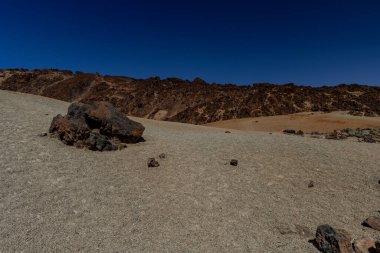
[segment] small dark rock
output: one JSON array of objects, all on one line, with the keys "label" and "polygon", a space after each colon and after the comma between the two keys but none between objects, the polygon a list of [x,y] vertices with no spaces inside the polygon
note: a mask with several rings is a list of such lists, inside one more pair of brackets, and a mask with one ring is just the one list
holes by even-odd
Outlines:
[{"label": "small dark rock", "polygon": [[230,162],[230,165],[235,166],[239,165],[238,164],[238,160],[234,159],[233,158]]},{"label": "small dark rock", "polygon": [[231,133],[231,132],[227,130],[227,131],[224,132],[226,133]]},{"label": "small dark rock", "polygon": [[292,129],[286,129],[282,131],[284,132],[282,133],[287,134],[296,134],[296,131]]},{"label": "small dark rock", "polygon": [[156,158],[148,158],[148,159],[147,163],[148,167],[157,167],[161,165],[158,163],[159,162],[154,159]]},{"label": "small dark rock", "polygon": [[296,135],[304,136],[304,132],[302,130],[298,130],[296,133]]},{"label": "small dark rock", "polygon": [[314,181],[311,180],[308,185],[308,188],[310,188],[314,187]]},{"label": "small dark rock", "polygon": [[379,231],[380,231],[380,218],[378,217],[372,216],[368,218],[362,223],[363,225]]},{"label": "small dark rock", "polygon": [[40,137],[46,137],[47,135],[47,133],[41,133],[37,135]]},{"label": "small dark rock", "polygon": [[363,140],[364,142],[371,143],[375,143],[376,142],[373,138],[373,136],[368,134],[369,135],[364,135]]},{"label": "small dark rock", "polygon": [[165,153],[161,153],[159,156],[160,159],[165,159],[166,157]]}]

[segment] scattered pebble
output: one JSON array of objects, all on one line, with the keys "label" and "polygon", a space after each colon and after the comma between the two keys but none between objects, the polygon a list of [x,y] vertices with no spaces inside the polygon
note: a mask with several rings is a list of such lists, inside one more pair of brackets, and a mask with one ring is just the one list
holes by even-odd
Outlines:
[{"label": "scattered pebble", "polygon": [[45,133],[41,133],[37,135],[40,137],[46,137],[47,135],[46,131]]},{"label": "scattered pebble", "polygon": [[156,158],[148,158],[148,159],[147,163],[148,167],[157,167],[161,165],[158,163],[159,162],[154,159]]},{"label": "scattered pebble", "polygon": [[235,166],[239,165],[238,164],[238,160],[234,159],[233,158],[230,162],[230,165]]},{"label": "scattered pebble", "polygon": [[314,182],[311,180],[308,185],[308,188],[310,188],[314,187]]},{"label": "scattered pebble", "polygon": [[161,153],[159,156],[160,159],[165,159],[166,157],[165,153]]},{"label": "scattered pebble", "polygon": [[232,133],[229,131],[225,131],[225,133]]}]

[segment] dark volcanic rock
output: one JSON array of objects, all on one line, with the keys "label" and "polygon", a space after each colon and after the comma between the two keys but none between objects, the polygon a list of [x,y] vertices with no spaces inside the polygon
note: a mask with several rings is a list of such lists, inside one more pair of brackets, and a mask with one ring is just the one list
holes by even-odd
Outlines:
[{"label": "dark volcanic rock", "polygon": [[160,166],[159,162],[154,159],[156,158],[149,158],[147,162],[148,167],[156,167]]},{"label": "dark volcanic rock", "polygon": [[230,162],[230,165],[235,166],[239,165],[238,164],[238,160],[234,159],[233,158]]},{"label": "dark volcanic rock", "polygon": [[347,233],[343,230],[336,230],[328,225],[321,225],[317,227],[316,235],[315,244],[318,249],[322,252],[327,253],[351,253],[353,252],[350,238]]},{"label": "dark volcanic rock", "polygon": [[136,143],[141,139],[145,128],[140,123],[130,120],[122,113],[116,109],[110,104],[106,102],[94,102],[90,104],[74,103],[69,106],[67,116],[58,115],[54,117],[49,130],[51,137],[57,138],[67,145],[73,145],[80,148],[85,147],[91,150],[97,150],[102,151],[115,150],[122,146],[121,143]]},{"label": "dark volcanic rock", "polygon": [[287,134],[296,134],[296,130],[290,129],[286,129],[282,131],[284,132],[282,133]]},{"label": "dark volcanic rock", "polygon": [[297,130],[290,129],[287,129],[283,130],[284,135],[285,134],[289,134],[294,135],[304,136],[304,132],[301,130],[295,131]]}]

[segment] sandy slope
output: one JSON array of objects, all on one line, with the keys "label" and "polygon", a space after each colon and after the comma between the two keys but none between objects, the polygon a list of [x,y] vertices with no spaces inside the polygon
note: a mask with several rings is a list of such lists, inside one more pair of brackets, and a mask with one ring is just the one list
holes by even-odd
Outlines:
[{"label": "sandy slope", "polygon": [[380,117],[361,117],[349,115],[347,112],[319,113],[321,112],[309,113],[300,113],[288,115],[273,116],[252,118],[248,118],[229,120],[214,122],[205,125],[208,126],[248,131],[282,132],[285,129],[289,129],[302,130],[306,132],[318,131],[323,133],[332,131],[336,129],[353,128],[380,128]]},{"label": "sandy slope", "polygon": [[[298,235],[296,225],[302,225],[313,234],[318,224],[325,223],[345,229],[355,237],[366,236],[380,237],[380,233],[359,225],[368,215],[378,215],[380,191],[379,180],[380,145],[315,139],[275,134],[234,131],[230,134],[225,134],[223,129],[219,129],[175,123],[136,119],[146,126],[145,143],[133,145],[122,151],[101,153],[69,147],[54,139],[38,137],[38,133],[46,131],[53,116],[66,111],[67,103],[36,96],[0,91],[0,251],[55,252],[218,252],[318,252],[307,240],[314,238],[312,234]],[[147,157],[157,156],[163,151],[168,155],[159,168],[146,168]],[[238,168],[225,165],[232,157],[239,160]],[[310,179],[315,181],[315,188],[306,187]]]}]

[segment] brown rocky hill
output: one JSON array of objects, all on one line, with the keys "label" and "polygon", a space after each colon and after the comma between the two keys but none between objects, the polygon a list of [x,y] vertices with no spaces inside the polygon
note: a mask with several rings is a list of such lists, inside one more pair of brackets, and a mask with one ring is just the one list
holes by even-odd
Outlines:
[{"label": "brown rocky hill", "polygon": [[59,70],[41,70],[8,69],[0,71],[0,89],[16,91],[34,94],[71,102],[108,101],[129,115],[148,118],[197,124],[201,124],[228,119],[288,114],[307,111],[350,111],[353,115],[380,116],[380,87],[375,87],[363,85],[340,85],[333,87],[318,87],[298,86],[291,84],[282,85],[264,84],[258,84],[247,86],[209,84],[198,78],[192,81],[175,78],[160,79],[160,78],[139,79],[117,76],[101,76],[97,74],[92,74]]}]

